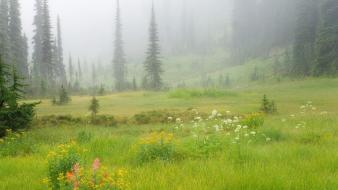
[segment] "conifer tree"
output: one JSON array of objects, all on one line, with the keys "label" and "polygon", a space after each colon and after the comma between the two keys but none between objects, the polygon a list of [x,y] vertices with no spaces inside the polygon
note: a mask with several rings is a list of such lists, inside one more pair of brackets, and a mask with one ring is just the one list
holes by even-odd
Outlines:
[{"label": "conifer tree", "polygon": [[146,53],[146,59],[144,63],[145,70],[146,74],[146,80],[148,84],[146,86],[152,90],[160,90],[162,87],[162,80],[161,75],[163,72],[162,67],[162,63],[160,60],[160,50],[158,33],[155,14],[154,5],[152,5],[151,14],[151,19],[149,31],[149,45],[148,50]]},{"label": "conifer tree", "polygon": [[42,11],[43,18],[42,25],[42,55],[41,59],[42,63],[41,67],[42,67],[41,71],[42,71],[41,75],[43,80],[45,80],[48,84],[48,86],[55,85],[55,66],[53,63],[53,52],[52,50],[53,46],[51,29],[50,18],[48,0],[43,0]]},{"label": "conifer tree", "polygon": [[293,74],[299,76],[307,76],[311,74],[311,71],[314,65],[315,57],[315,42],[317,29],[318,19],[318,0],[300,0],[297,5],[298,11],[298,15],[296,19],[297,25],[296,30],[296,34],[294,42],[293,59]]},{"label": "conifer tree", "polygon": [[319,75],[326,74],[337,74],[338,70],[338,0],[326,0],[322,5],[322,9],[321,13],[322,17],[319,29],[317,43],[317,55],[318,55],[317,59],[316,72],[315,74]]},{"label": "conifer tree", "polygon": [[68,95],[66,88],[62,85],[60,90],[59,99],[59,104],[62,105],[68,104],[71,100],[69,96]]},{"label": "conifer tree", "polygon": [[82,81],[83,72],[82,71],[81,65],[80,58],[78,58],[78,77],[79,81]]},{"label": "conifer tree", "polygon": [[92,117],[92,119],[95,119],[96,116],[99,111],[99,106],[100,108],[99,102],[96,98],[94,95],[91,101],[91,103],[89,107],[89,111],[91,111]]},{"label": "conifer tree", "polygon": [[8,16],[9,11],[8,0],[0,0],[0,53],[2,54],[2,58],[4,62],[9,62],[10,60],[10,54],[9,35],[9,25],[8,27],[9,21],[9,14]]},{"label": "conifer tree", "polygon": [[43,72],[42,67],[43,67],[42,58],[42,48],[43,28],[43,11],[42,0],[35,0],[35,10],[36,12],[34,18],[34,22],[33,24],[35,28],[34,30],[33,43],[33,53],[32,57],[33,67],[33,75],[34,83],[39,83],[42,78],[41,73]]},{"label": "conifer tree", "polygon": [[132,84],[134,92],[135,91],[138,89],[136,79],[134,76]]},{"label": "conifer tree", "polygon": [[61,84],[63,84],[63,85],[67,83],[67,80],[65,68],[63,54],[63,44],[62,40],[61,23],[59,15],[57,18],[57,38],[56,42],[57,48],[57,63],[58,77],[60,80]]},{"label": "conifer tree", "polygon": [[125,89],[126,82],[125,79],[126,70],[125,63],[126,63],[125,59],[122,36],[122,26],[121,22],[120,11],[119,0],[117,0],[116,20],[115,37],[115,46],[113,63],[115,82],[115,86],[116,90],[121,91]]},{"label": "conifer tree", "polygon": [[70,87],[74,81],[74,70],[72,62],[72,58],[73,57],[69,56],[68,68],[69,76],[69,81]]},{"label": "conifer tree", "polygon": [[28,74],[28,65],[27,60],[25,57],[27,53],[27,50],[25,53],[25,47],[27,48],[25,40],[22,34],[22,27],[20,15],[20,5],[18,1],[19,0],[9,0],[9,28],[10,50],[10,64],[11,64],[16,67],[20,74],[20,75],[27,76]]}]

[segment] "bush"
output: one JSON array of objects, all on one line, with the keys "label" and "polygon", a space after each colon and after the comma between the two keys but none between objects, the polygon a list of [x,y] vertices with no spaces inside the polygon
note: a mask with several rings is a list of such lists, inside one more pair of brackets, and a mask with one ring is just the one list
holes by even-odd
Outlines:
[{"label": "bush", "polygon": [[141,140],[138,147],[137,154],[137,158],[136,158],[138,163],[144,163],[156,160],[167,161],[171,161],[175,160],[179,158],[179,155],[175,148],[175,146],[173,140],[173,134],[171,133],[159,132],[153,132],[147,136],[141,139]]},{"label": "bush", "polygon": [[35,114],[34,108],[36,104],[24,104],[13,108],[9,107],[0,109],[0,137],[2,137],[6,134],[6,130],[10,130],[17,131],[19,130],[28,128]]},{"label": "bush", "polygon": [[257,113],[253,113],[253,114],[246,115],[241,122],[242,125],[244,126],[248,126],[250,128],[256,129],[264,125],[264,116],[261,114]]},{"label": "bush", "polygon": [[61,188],[62,181],[66,176],[67,172],[71,171],[73,166],[78,163],[80,162],[80,155],[82,150],[77,146],[75,142],[71,142],[67,144],[63,144],[59,145],[55,151],[51,151],[48,155],[48,177],[47,179],[49,187],[53,190],[60,190]]}]

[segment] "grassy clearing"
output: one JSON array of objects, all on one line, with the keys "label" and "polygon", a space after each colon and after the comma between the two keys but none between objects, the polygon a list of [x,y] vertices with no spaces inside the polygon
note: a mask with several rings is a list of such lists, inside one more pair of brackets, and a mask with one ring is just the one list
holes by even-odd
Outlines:
[{"label": "grassy clearing", "polygon": [[[118,94],[99,97],[102,107],[101,114],[131,116],[142,111],[162,109],[175,110],[186,110],[190,108],[195,108],[202,112],[211,112],[214,108],[224,113],[228,110],[237,113],[243,114],[257,111],[263,94],[267,95],[276,101],[279,111],[277,115],[265,116],[265,124],[257,129],[257,133],[264,134],[270,141],[265,138],[256,140],[252,143],[233,144],[234,135],[227,136],[226,132],[214,133],[209,133],[198,141],[193,135],[194,131],[193,124],[189,122],[184,123],[182,130],[175,130],[176,123],[139,125],[132,124],[109,127],[75,124],[71,125],[63,124],[55,126],[36,126],[26,133],[22,142],[34,143],[34,152],[23,156],[0,157],[0,189],[9,190],[41,190],[47,188],[41,181],[46,177],[47,171],[46,155],[58,145],[67,142],[72,139],[80,142],[79,147],[89,150],[82,155],[85,163],[90,165],[92,160],[98,157],[102,159],[103,164],[110,168],[121,167],[128,169],[129,189],[180,189],[189,190],[224,189],[245,189],[274,190],[295,189],[299,190],[338,189],[338,122],[337,114],[338,110],[338,80],[334,79],[309,80],[267,84],[229,90],[230,94],[208,95],[197,89],[197,96],[190,94],[196,94],[195,90],[188,91],[150,93],[144,92]],[[173,143],[175,150],[184,155],[183,159],[168,161],[156,160],[140,164],[135,161],[135,151],[140,143],[140,139],[155,131],[164,131],[173,134]],[[60,107],[51,105],[47,99],[38,108],[38,117],[53,113],[61,115],[68,114],[81,117],[88,114],[87,108],[91,97],[72,97],[73,101],[70,105]],[[308,101],[312,101],[316,109],[304,110],[299,107]],[[214,131],[214,121],[205,121],[205,125],[209,126],[208,130]],[[90,134],[91,138],[83,141],[79,140],[81,133]],[[207,135],[213,140],[205,146],[200,144]]]}]

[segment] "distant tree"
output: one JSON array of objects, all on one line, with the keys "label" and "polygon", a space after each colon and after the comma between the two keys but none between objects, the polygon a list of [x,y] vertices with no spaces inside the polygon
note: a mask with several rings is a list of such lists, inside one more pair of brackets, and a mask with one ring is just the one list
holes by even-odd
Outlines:
[{"label": "distant tree", "polygon": [[80,58],[78,58],[78,80],[81,81],[82,81],[83,72],[82,71]]},{"label": "distant tree", "polygon": [[137,84],[135,76],[133,79],[132,86],[133,90],[136,91],[138,89]]},{"label": "distant tree", "polygon": [[62,105],[68,104],[71,100],[69,96],[68,95],[66,88],[63,86],[62,85],[60,90],[59,97],[59,104]]},{"label": "distant tree", "polygon": [[91,111],[92,117],[94,120],[96,116],[99,111],[99,106],[100,108],[99,102],[96,98],[94,95],[91,101],[91,103],[89,107],[89,111]]},{"label": "distant tree", "polygon": [[20,75],[24,76],[28,76],[28,65],[26,56],[27,54],[27,43],[24,38],[22,34],[22,27],[20,15],[20,5],[18,1],[19,0],[9,0],[9,25],[8,25],[10,44],[10,56],[11,54],[10,62],[12,65],[16,67],[20,74]]},{"label": "distant tree", "polygon": [[337,74],[338,70],[338,0],[327,0],[322,3],[321,12],[321,21],[317,38],[317,62],[315,74],[318,75],[328,74],[330,75]]},{"label": "distant tree", "polygon": [[72,62],[72,58],[70,54],[69,59],[68,65],[69,79],[69,86],[72,86],[74,82],[74,70]]},{"label": "distant tree", "polygon": [[42,69],[43,65],[42,60],[42,48],[43,28],[43,10],[42,1],[40,0],[35,0],[35,10],[36,12],[34,18],[34,26],[33,47],[33,53],[32,57],[33,69],[32,76],[33,74],[33,84],[38,85],[42,79],[41,73],[43,72]]},{"label": "distant tree", "polygon": [[319,16],[318,9],[318,0],[299,0],[297,6],[298,12],[296,20],[297,24],[293,50],[293,61],[292,74],[298,76],[309,76],[315,63],[315,45],[317,29]]},{"label": "distant tree", "polygon": [[54,86],[55,84],[55,66],[53,63],[53,53],[52,48],[53,50],[53,45],[50,20],[50,18],[48,0],[43,0],[42,7],[42,17],[43,15],[42,22],[42,52],[41,63],[42,61],[41,70],[42,74],[41,72],[42,79],[46,81],[49,87]]},{"label": "distant tree", "polygon": [[9,9],[8,0],[0,0],[0,51],[2,55],[2,58],[4,61],[9,63],[10,59],[10,53],[9,34],[9,25],[8,27],[9,21]]},{"label": "distant tree", "polygon": [[268,99],[266,95],[264,95],[262,101],[261,105],[261,109],[260,110],[265,113],[268,114],[272,114],[277,112],[277,108],[275,102],[273,100],[271,101]]},{"label": "distant tree", "polygon": [[151,15],[151,19],[149,31],[149,45],[146,57],[144,64],[147,80],[147,86],[152,90],[160,90],[162,87],[162,80],[161,75],[163,72],[162,67],[162,63],[160,60],[160,48],[159,43],[158,45],[159,40],[156,21],[155,14],[154,6],[152,6]]},{"label": "distant tree", "polygon": [[115,87],[117,91],[121,91],[125,89],[126,82],[125,79],[126,70],[125,63],[126,63],[125,59],[122,36],[122,28],[120,12],[119,0],[117,0],[116,20],[115,39],[115,46],[113,63],[115,82]]},{"label": "distant tree", "polygon": [[231,81],[230,76],[231,75],[227,74],[225,80],[225,84],[227,87],[231,86]]},{"label": "distant tree", "polygon": [[97,82],[97,77],[96,68],[94,64],[92,66],[92,84],[94,88],[96,88]]},{"label": "distant tree", "polygon": [[105,90],[104,85],[101,84],[99,91],[99,95],[102,96],[105,94]]},{"label": "distant tree", "polygon": [[255,66],[253,71],[250,77],[250,80],[253,81],[258,81],[259,79],[259,71],[257,66]]},{"label": "distant tree", "polygon": [[56,41],[57,49],[57,77],[59,81],[59,84],[65,85],[67,82],[67,80],[65,68],[63,54],[63,44],[62,40],[61,23],[59,15],[57,18],[57,37]]}]

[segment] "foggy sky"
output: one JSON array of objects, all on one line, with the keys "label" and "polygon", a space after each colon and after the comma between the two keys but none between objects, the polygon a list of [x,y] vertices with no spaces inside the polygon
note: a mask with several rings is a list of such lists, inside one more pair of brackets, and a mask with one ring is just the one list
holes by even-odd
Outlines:
[{"label": "foggy sky", "polygon": [[[51,15],[51,21],[53,28],[53,33],[55,36],[56,17],[60,14],[64,47],[65,61],[67,59],[70,52],[74,58],[80,57],[82,59],[86,59],[90,62],[95,62],[99,60],[105,63],[110,63],[112,59],[116,8],[116,0],[49,0]],[[121,14],[123,26],[123,39],[125,43],[126,54],[129,62],[140,62],[147,46],[148,33],[148,25],[150,17],[151,0],[120,0]],[[161,39],[165,35],[161,31],[172,31],[176,36],[175,26],[169,24],[173,22],[179,21],[183,7],[194,14],[196,20],[202,20],[201,29],[197,31],[208,33],[213,24],[209,21],[217,22],[217,14],[230,15],[229,7],[219,7],[217,10],[217,5],[213,7],[211,1],[215,3],[229,0],[156,0],[155,6],[159,22],[160,34]],[[21,5],[23,28],[29,39],[30,51],[32,50],[33,21],[35,0],[20,0]],[[196,6],[198,1],[199,7]],[[224,19],[223,17],[218,19]]]}]

